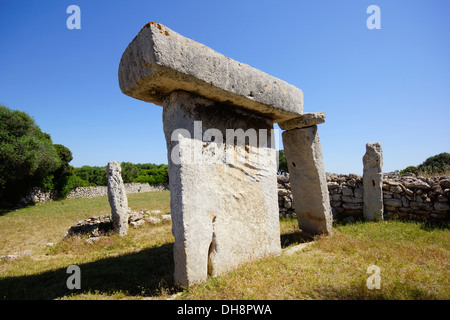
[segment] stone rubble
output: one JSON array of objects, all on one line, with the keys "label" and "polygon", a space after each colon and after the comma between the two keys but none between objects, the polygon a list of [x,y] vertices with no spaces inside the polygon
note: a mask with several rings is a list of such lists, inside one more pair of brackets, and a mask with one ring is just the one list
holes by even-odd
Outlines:
[{"label": "stone rubble", "polygon": [[[111,215],[102,215],[98,216],[94,216],[87,219],[78,221],[77,225],[70,227],[64,237],[81,236],[88,236],[87,242],[93,243],[98,240],[103,236],[107,236],[113,228],[111,217]],[[171,214],[160,214],[163,212],[159,210],[150,211],[142,208],[139,212],[128,210],[128,223],[130,227],[137,228],[147,223],[149,224],[156,225],[166,221],[171,221]]]}]

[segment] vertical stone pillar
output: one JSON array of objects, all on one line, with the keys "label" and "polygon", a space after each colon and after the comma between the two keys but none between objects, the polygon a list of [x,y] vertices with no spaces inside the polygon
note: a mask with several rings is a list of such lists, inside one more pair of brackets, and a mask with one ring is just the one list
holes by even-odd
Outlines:
[{"label": "vertical stone pillar", "polygon": [[363,215],[365,220],[370,221],[376,221],[383,220],[383,204],[382,181],[383,176],[382,169],[383,161],[381,143],[375,141],[375,143],[366,143],[366,152],[363,158],[363,163],[364,167],[363,172],[363,183],[364,193],[363,198],[364,202],[363,207]]},{"label": "vertical stone pillar", "polygon": [[107,180],[108,198],[111,208],[111,213],[113,225],[113,229],[118,232],[120,236],[124,236],[127,234],[128,226],[128,203],[125,189],[121,175],[121,167],[119,162],[115,161],[110,161],[107,166]]},{"label": "vertical stone pillar", "polygon": [[325,122],[325,114],[321,112],[317,113],[306,113],[299,117],[283,122],[279,123],[280,128],[285,130],[282,135],[284,148],[290,176],[291,187],[295,209],[299,224],[299,228],[304,232],[311,235],[322,234],[329,234],[332,229],[332,215],[327,184],[319,135],[317,129],[317,124]]},{"label": "vertical stone pillar", "polygon": [[174,279],[177,284],[186,286],[206,280],[208,274],[214,276],[229,270],[244,262],[268,255],[276,255],[281,253],[278,210],[276,170],[276,155],[271,133],[273,122],[268,118],[188,93],[175,91],[164,101],[163,122],[168,151],[169,177],[171,199],[172,231],[174,235]]}]

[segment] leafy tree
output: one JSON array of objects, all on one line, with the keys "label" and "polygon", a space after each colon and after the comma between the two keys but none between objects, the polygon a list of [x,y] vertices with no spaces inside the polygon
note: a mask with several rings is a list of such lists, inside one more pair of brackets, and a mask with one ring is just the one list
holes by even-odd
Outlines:
[{"label": "leafy tree", "polygon": [[53,190],[57,190],[61,198],[65,198],[70,191],[74,187],[69,184],[69,180],[74,174],[73,166],[68,165],[73,158],[72,153],[68,148],[62,145],[58,144],[54,144],[57,154],[60,160],[60,166],[55,170],[51,176],[53,177]]},{"label": "leafy tree", "polygon": [[106,166],[102,167],[94,166],[83,166],[80,168],[74,168],[74,174],[80,178],[80,179],[86,183],[91,186],[107,186]]},{"label": "leafy tree", "polygon": [[138,177],[134,178],[134,182],[144,183],[148,183],[151,185],[155,185],[168,183],[168,166],[163,166],[163,167],[151,169],[144,169],[140,171]]},{"label": "leafy tree", "polygon": [[61,164],[61,160],[58,155],[56,148],[52,143],[50,135],[41,131],[32,118],[24,112],[16,110],[12,110],[0,104],[0,199],[4,202],[13,203],[25,195],[35,186],[41,185],[46,177],[57,169]]},{"label": "leafy tree", "polygon": [[286,158],[284,151],[285,150],[279,150],[278,153],[278,158],[279,156],[278,163],[278,172],[281,173],[288,173],[288,168]]}]

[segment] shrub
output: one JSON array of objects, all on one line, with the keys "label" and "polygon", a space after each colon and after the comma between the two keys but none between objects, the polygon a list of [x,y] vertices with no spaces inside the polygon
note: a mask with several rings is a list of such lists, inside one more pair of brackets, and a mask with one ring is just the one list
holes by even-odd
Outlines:
[{"label": "shrub", "polygon": [[32,188],[44,184],[52,188],[52,178],[48,176],[61,166],[61,161],[57,154],[57,150],[52,143],[50,135],[41,131],[34,121],[27,113],[16,110],[12,110],[4,106],[0,105],[0,200],[13,204],[16,201],[27,194]]},{"label": "shrub", "polygon": [[427,158],[422,164],[418,166],[418,171],[421,172],[429,174],[440,174],[448,172],[450,172],[450,153],[445,152],[440,154]]},{"label": "shrub", "polygon": [[148,183],[151,185],[157,185],[164,184],[168,183],[168,167],[167,166],[163,167],[154,169],[145,169],[140,171],[138,177],[134,178],[134,182],[144,183]]},{"label": "shrub", "polygon": [[421,164],[417,166],[410,166],[400,171],[402,175],[407,172],[411,172],[420,175],[420,174],[433,175],[443,174],[450,173],[450,154],[445,152],[428,158]]},{"label": "shrub", "polygon": [[408,166],[408,167],[400,171],[401,176],[402,175],[408,172],[411,173],[417,174],[418,170],[419,169],[415,166]]}]

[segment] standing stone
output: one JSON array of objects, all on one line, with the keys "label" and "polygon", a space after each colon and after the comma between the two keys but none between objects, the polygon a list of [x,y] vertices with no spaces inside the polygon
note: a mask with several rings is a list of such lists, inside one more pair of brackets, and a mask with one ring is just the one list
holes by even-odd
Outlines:
[{"label": "standing stone", "polygon": [[[173,92],[166,101],[163,112],[163,121],[168,153],[171,199],[172,231],[174,235],[174,281],[180,285],[185,286],[205,281],[208,275],[217,276],[245,262],[269,255],[281,254],[276,173],[276,153],[270,131],[273,127],[272,121],[268,118],[250,113],[184,92]],[[247,133],[247,138],[259,129],[266,130],[267,135],[260,136],[256,146],[245,142],[239,132]]]},{"label": "standing stone", "polygon": [[383,175],[382,170],[383,161],[381,143],[378,142],[374,143],[366,143],[366,152],[363,158],[363,163],[364,167],[363,172],[363,186],[364,190],[363,197],[364,202],[363,209],[363,214],[366,221],[376,221],[383,220],[383,203],[382,180]]},{"label": "standing stone", "polygon": [[285,152],[289,170],[292,194],[300,229],[307,234],[311,235],[331,233],[332,227],[332,214],[325,172],[323,162],[323,158],[320,141],[317,128],[317,124],[325,122],[325,113],[317,113],[315,114],[306,114],[295,119],[280,123],[280,128],[286,129],[282,135]]},{"label": "standing stone", "polygon": [[107,171],[107,176],[108,198],[110,204],[111,210],[111,214],[113,225],[113,229],[118,232],[120,236],[124,236],[127,234],[128,226],[128,203],[125,189],[121,175],[121,167],[119,162],[115,161],[108,162]]}]

